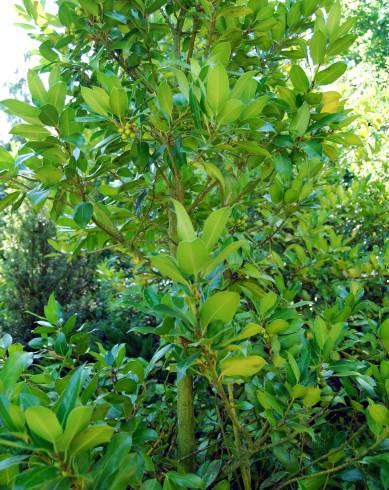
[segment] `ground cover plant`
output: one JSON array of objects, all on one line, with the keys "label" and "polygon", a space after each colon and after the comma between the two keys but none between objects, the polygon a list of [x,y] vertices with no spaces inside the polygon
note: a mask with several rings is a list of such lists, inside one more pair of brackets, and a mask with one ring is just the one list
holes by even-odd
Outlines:
[{"label": "ground cover plant", "polygon": [[34,338],[24,347],[7,335],[1,337],[0,402],[0,482],[5,488],[174,490],[179,488],[252,489],[388,488],[389,482],[389,335],[388,302],[384,295],[389,250],[384,231],[388,219],[385,183],[348,175],[338,163],[346,149],[364,145],[353,129],[356,117],[332,84],[345,74],[355,18],[344,18],[339,0],[266,1],[193,1],[58,0],[56,13],[46,13],[44,2],[24,0],[19,12],[39,45],[39,64],[28,73],[29,103],[13,99],[2,101],[3,109],[21,120],[11,130],[22,142],[17,151],[0,150],[0,177],[4,192],[0,207],[16,211],[22,204],[44,213],[56,224],[57,236],[49,242],[57,252],[74,255],[111,251],[131,264],[126,301],[144,314],[144,320],[131,322],[129,333],[148,340],[152,358],[129,357],[126,344],[105,345],[90,327],[65,312],[53,294],[38,319]]}]

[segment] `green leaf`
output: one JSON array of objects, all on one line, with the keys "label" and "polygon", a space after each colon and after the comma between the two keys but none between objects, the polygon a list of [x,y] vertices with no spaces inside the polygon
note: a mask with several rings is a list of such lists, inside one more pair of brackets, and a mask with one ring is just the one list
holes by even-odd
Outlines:
[{"label": "green leaf", "polygon": [[115,87],[111,90],[110,97],[110,105],[112,113],[121,119],[126,113],[128,109],[128,105],[129,103],[127,94],[126,90],[122,88]]},{"label": "green leaf", "polygon": [[222,342],[221,346],[229,345],[229,344],[252,337],[263,331],[263,327],[257,324],[253,323],[249,323],[237,336],[233,337]]},{"label": "green leaf", "polygon": [[150,479],[145,481],[144,481],[141,487],[140,486],[140,490],[162,490],[162,487],[158,480],[154,479]]},{"label": "green leaf", "polygon": [[[46,486],[51,483],[55,479],[60,475],[59,469],[53,466],[42,466],[28,469],[18,474],[16,478],[15,483],[13,488],[23,490],[30,490],[40,488],[42,488],[42,483],[44,482]],[[53,486],[48,488],[54,488]]]},{"label": "green leaf", "polygon": [[227,98],[229,94],[229,81],[227,73],[223,65],[220,64],[210,70],[208,75],[207,86],[207,95],[206,100],[214,114],[218,114]]},{"label": "green leaf", "polygon": [[369,414],[374,421],[378,424],[383,425],[389,425],[389,412],[388,408],[381,404],[370,403],[367,409]]},{"label": "green leaf", "polygon": [[47,100],[49,104],[56,108],[59,114],[63,109],[65,104],[66,94],[67,88],[64,82],[60,81],[51,86],[48,92],[47,96]]},{"label": "green leaf", "polygon": [[59,116],[57,110],[53,105],[47,104],[42,107],[42,108],[39,115],[39,119],[43,122],[42,123],[48,126],[55,127],[58,123]]},{"label": "green leaf", "polygon": [[158,88],[157,95],[159,106],[162,112],[170,119],[172,113],[173,107],[173,98],[171,89],[168,83],[165,81],[160,84]]},{"label": "green leaf", "polygon": [[207,174],[219,182],[223,190],[224,192],[225,190],[225,181],[223,175],[217,166],[211,163],[202,163],[201,166],[206,170]]},{"label": "green leaf", "polygon": [[9,133],[16,135],[21,136],[29,140],[35,140],[37,141],[45,139],[51,134],[45,127],[31,124],[16,124]]},{"label": "green leaf", "polygon": [[342,53],[347,51],[354,42],[358,36],[350,34],[342,37],[338,39],[329,45],[328,50],[328,56],[335,56]]},{"label": "green leaf", "polygon": [[173,280],[178,282],[182,284],[188,285],[188,283],[179,270],[173,258],[168,255],[164,254],[159,254],[161,255],[154,256],[150,258],[152,266],[159,270],[161,274],[166,276]]},{"label": "green leaf", "polygon": [[260,371],[266,365],[266,361],[261,356],[255,355],[243,357],[236,357],[223,360],[219,363],[220,368],[222,376],[239,377],[245,377],[252,376]]},{"label": "green leaf", "polygon": [[231,54],[231,43],[228,41],[218,42],[212,49],[209,58],[210,63],[215,64],[215,65],[219,63],[227,67]]},{"label": "green leaf", "polygon": [[266,328],[267,332],[272,335],[276,334],[281,333],[289,328],[289,324],[286,320],[282,319],[276,319],[271,322]]},{"label": "green leaf", "polygon": [[300,92],[304,93],[308,91],[310,86],[310,84],[307,76],[304,71],[301,67],[297,65],[293,65],[290,72],[290,75],[293,86]]},{"label": "green leaf", "polygon": [[304,399],[303,397],[303,402],[304,406],[309,407],[311,407],[320,401],[320,388],[318,387],[308,387],[305,392]]},{"label": "green leaf", "polygon": [[180,240],[187,241],[194,241],[197,237],[193,227],[192,223],[188,214],[183,205],[179,201],[172,199],[174,205],[177,221],[177,233]]},{"label": "green leaf", "polygon": [[233,99],[239,99],[243,102],[247,102],[252,99],[255,95],[256,90],[259,83],[253,78],[256,72],[247,72],[242,75],[236,82],[234,86],[231,91],[230,97]]},{"label": "green leaf", "polygon": [[56,445],[59,451],[67,451],[68,447],[75,436],[80,432],[87,427],[91,419],[93,411],[93,406],[80,406],[74,408],[69,414],[66,424],[66,427],[62,436],[58,440]]},{"label": "green leaf", "polygon": [[313,63],[316,65],[323,63],[326,52],[326,39],[324,34],[319,29],[313,36],[308,43],[310,49],[310,53]]},{"label": "green leaf", "polygon": [[212,321],[219,320],[227,323],[231,321],[235,314],[239,306],[240,298],[238,293],[229,291],[221,291],[223,292],[218,292],[209,297],[202,306],[200,312],[200,319],[204,327],[208,326]]},{"label": "green leaf", "polygon": [[205,488],[203,480],[198,476],[194,474],[189,473],[183,474],[176,472],[171,471],[166,474],[166,477],[168,480],[181,487],[186,487],[190,488],[201,489]]},{"label": "green leaf", "polygon": [[277,301],[278,297],[277,296],[274,292],[270,292],[266,294],[260,299],[259,309],[260,315],[265,316],[268,311],[272,309],[275,305]]},{"label": "green leaf", "polygon": [[218,114],[217,119],[219,126],[223,124],[227,124],[236,121],[242,113],[244,106],[240,100],[231,98],[226,101],[221,110]]},{"label": "green leaf", "polygon": [[0,392],[7,394],[11,393],[15,385],[18,380],[20,375],[31,365],[33,361],[33,354],[21,351],[16,351],[10,353],[8,358],[0,371]]},{"label": "green leaf", "polygon": [[83,369],[84,368],[80,367],[73,373],[66,387],[62,393],[58,401],[56,410],[58,418],[62,426],[64,427],[66,423],[68,417],[71,412],[75,406],[81,389],[81,385]]},{"label": "green leaf", "polygon": [[33,100],[41,104],[45,104],[47,101],[47,93],[42,81],[37,73],[33,70],[29,70],[27,76],[28,86]]},{"label": "green leaf", "polygon": [[49,297],[48,302],[44,307],[44,313],[47,320],[54,325],[59,322],[62,316],[62,312],[61,309],[60,304],[56,301],[54,292],[52,292]]},{"label": "green leaf", "polygon": [[81,93],[84,100],[89,107],[95,112],[103,116],[107,116],[110,111],[110,100],[108,94],[102,89],[98,87],[89,88],[85,87],[81,87]]},{"label": "green leaf", "polygon": [[291,123],[290,128],[297,136],[303,136],[305,133],[308,127],[310,119],[310,108],[306,101],[302,106],[298,109]]},{"label": "green leaf", "polygon": [[178,245],[177,250],[177,259],[180,269],[186,273],[196,275],[205,267],[209,260],[209,255],[206,246],[202,240],[198,238],[198,239],[189,242],[185,241],[181,241]]},{"label": "green leaf", "polygon": [[328,332],[326,324],[322,318],[318,317],[314,320],[313,327],[313,329],[314,337],[318,346],[320,350],[322,350],[325,344],[328,337]]},{"label": "green leaf", "polygon": [[326,25],[329,36],[331,42],[337,37],[337,33],[339,29],[341,17],[341,5],[339,1],[337,0],[332,5],[328,16],[327,23]]},{"label": "green leaf", "polygon": [[26,422],[30,430],[43,439],[54,444],[63,433],[62,428],[54,412],[48,408],[43,406],[31,406],[25,412]]},{"label": "green leaf", "polygon": [[110,441],[115,430],[113,427],[104,424],[90,427],[85,429],[74,438],[71,443],[69,448],[69,452],[73,458],[78,454],[84,452],[102,444],[104,444]]},{"label": "green leaf", "polygon": [[244,120],[256,117],[260,114],[261,114],[264,108],[269,101],[269,96],[265,95],[266,96],[262,96],[248,104],[243,111],[241,117]]},{"label": "green leaf", "polygon": [[26,120],[33,118],[38,118],[40,111],[39,109],[24,102],[17,100],[11,99],[7,99],[0,102],[2,106],[4,106],[7,112],[14,115],[22,118],[22,119],[26,118]]},{"label": "green leaf", "polygon": [[284,412],[284,410],[282,404],[271,394],[264,390],[257,390],[256,394],[258,400],[265,410],[273,410],[277,413],[282,416]]},{"label": "green leaf", "polygon": [[73,218],[77,225],[81,227],[81,228],[85,228],[91,220],[93,215],[93,206],[91,203],[82,201],[82,202],[77,205],[74,211]]},{"label": "green leaf", "polygon": [[50,164],[47,164],[35,170],[36,175],[43,184],[47,186],[51,186],[56,184],[60,182],[64,174],[61,168],[55,166]]},{"label": "green leaf", "polygon": [[331,84],[344,74],[347,68],[346,64],[342,62],[337,62],[329,67],[317,73],[315,80],[316,85],[326,85]]},{"label": "green leaf", "polygon": [[224,207],[213,212],[209,215],[204,224],[202,235],[201,239],[209,250],[217,243],[223,232],[227,224],[230,214],[230,207]]},{"label": "green leaf", "polygon": [[245,242],[241,240],[237,240],[226,247],[214,258],[212,259],[207,267],[205,272],[206,274],[210,274],[220,263],[226,260],[231,255],[235,252],[240,248],[242,248],[246,242]]}]

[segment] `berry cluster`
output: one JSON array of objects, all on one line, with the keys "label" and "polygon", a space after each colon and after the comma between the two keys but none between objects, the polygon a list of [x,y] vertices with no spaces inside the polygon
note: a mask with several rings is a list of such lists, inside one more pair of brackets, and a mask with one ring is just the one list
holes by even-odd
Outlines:
[{"label": "berry cluster", "polygon": [[263,340],[266,342],[268,342],[270,337],[269,336],[269,335],[264,327],[259,327],[258,332],[258,334],[262,336]]},{"label": "berry cluster", "polygon": [[247,216],[243,216],[241,217],[235,221],[235,228],[240,231],[244,231],[247,228],[248,218]]},{"label": "berry cluster", "polygon": [[121,136],[124,141],[131,137],[133,138],[135,135],[135,125],[129,122],[126,122],[126,123],[119,127],[118,130]]}]

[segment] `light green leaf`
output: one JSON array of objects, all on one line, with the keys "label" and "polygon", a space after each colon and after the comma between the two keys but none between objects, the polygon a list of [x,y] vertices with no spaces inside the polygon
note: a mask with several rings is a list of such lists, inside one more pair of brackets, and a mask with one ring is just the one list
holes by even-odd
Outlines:
[{"label": "light green leaf", "polygon": [[230,207],[225,207],[211,213],[206,220],[203,228],[202,239],[208,249],[211,249],[217,242],[221,236],[225,228],[229,218],[230,214]]},{"label": "light green leaf", "polygon": [[388,408],[381,404],[370,403],[368,407],[368,412],[371,417],[377,424],[384,425],[389,425],[389,412]]},{"label": "light green leaf", "polygon": [[303,136],[305,133],[308,127],[310,119],[310,107],[305,101],[302,106],[298,109],[291,123],[290,128],[297,136]]},{"label": "light green leaf", "polygon": [[35,173],[39,179],[44,185],[51,186],[57,184],[62,178],[64,174],[60,167],[56,167],[53,165],[47,164],[35,170]]},{"label": "light green leaf", "polygon": [[223,124],[227,124],[236,121],[242,113],[244,107],[242,102],[240,100],[231,98],[226,101],[223,105],[222,109],[218,114],[217,118],[219,126]]},{"label": "light green leaf", "polygon": [[243,111],[241,117],[244,120],[256,117],[260,114],[261,114],[264,108],[268,102],[269,100],[269,96],[265,95],[260,97],[249,104]]},{"label": "light green leaf", "polygon": [[231,53],[231,43],[228,41],[224,41],[216,44],[212,49],[209,58],[210,63],[215,64],[215,65],[219,63],[227,67]]},{"label": "light green leaf", "polygon": [[69,452],[73,458],[78,454],[84,452],[102,444],[109,442],[115,430],[113,427],[106,425],[101,425],[96,425],[85,429],[74,438],[71,443],[69,448]]},{"label": "light green leaf", "polygon": [[59,81],[50,87],[47,95],[47,99],[48,103],[55,107],[60,114],[63,109],[65,104],[66,94],[67,88],[64,82]]},{"label": "light green leaf", "polygon": [[108,94],[102,89],[98,87],[93,87],[92,89],[87,87],[81,87],[81,93],[84,100],[89,107],[95,112],[103,116],[108,116],[110,109],[110,102]]},{"label": "light green leaf", "polygon": [[326,40],[325,35],[319,29],[313,36],[309,42],[308,42],[310,50],[310,54],[313,62],[316,65],[323,63],[326,52],[325,53],[326,44]]},{"label": "light green leaf", "polygon": [[40,111],[38,108],[21,101],[13,99],[7,99],[2,101],[1,100],[1,105],[6,108],[6,112],[22,118],[22,119],[27,118],[27,120],[33,118],[38,118]]},{"label": "light green leaf", "polygon": [[3,393],[7,395],[11,393],[20,375],[32,364],[33,360],[32,353],[20,351],[10,353],[8,358],[0,371],[0,393]]},{"label": "light green leaf", "polygon": [[221,346],[229,345],[230,344],[239,341],[244,340],[253,336],[254,336],[263,331],[263,327],[257,324],[253,323],[249,323],[246,327],[244,327],[242,331],[236,336],[223,342],[222,342]]},{"label": "light green leaf", "polygon": [[268,311],[272,309],[275,305],[277,301],[277,295],[273,292],[269,292],[264,295],[260,300],[259,307],[259,311],[262,316],[265,316]]},{"label": "light green leaf", "polygon": [[47,138],[51,134],[45,127],[37,125],[27,124],[16,124],[9,133],[16,135],[21,136],[29,140],[34,140],[39,141]]},{"label": "light green leaf", "polygon": [[239,306],[240,298],[238,293],[229,291],[221,291],[223,292],[218,292],[209,297],[202,306],[200,312],[200,319],[204,327],[208,326],[212,321],[219,320],[225,323],[230,322],[234,316]]},{"label": "light green leaf", "polygon": [[180,91],[189,101],[189,84],[186,76],[184,72],[180,70],[176,69],[175,68],[174,73],[175,75],[177,80]]},{"label": "light green leaf", "polygon": [[230,97],[235,99],[239,99],[243,102],[247,102],[255,96],[256,90],[258,83],[253,77],[255,74],[255,72],[247,72],[242,75],[236,82],[234,86],[231,91]]},{"label": "light green leaf", "polygon": [[114,87],[110,94],[110,104],[111,110],[115,115],[121,119],[126,113],[128,109],[128,103],[129,105],[127,93],[125,89],[121,88]]},{"label": "light green leaf", "polygon": [[171,89],[168,83],[165,81],[160,84],[158,88],[157,95],[158,100],[161,111],[170,119],[172,113],[173,107],[173,97]]},{"label": "light green leaf", "polygon": [[198,238],[198,239],[189,242],[187,241],[182,241],[178,244],[177,253],[177,259],[180,269],[189,274],[197,275],[207,264],[209,260],[209,255],[206,246],[202,240]]},{"label": "light green leaf", "polygon": [[29,70],[27,76],[28,86],[33,100],[41,104],[45,104],[47,100],[47,93],[42,81],[37,73],[33,70]]},{"label": "light green leaf", "polygon": [[208,75],[207,88],[207,95],[206,100],[214,114],[218,114],[222,108],[222,104],[225,102],[228,97],[229,93],[229,81],[227,73],[223,65],[220,64],[210,70]]},{"label": "light green leaf", "polygon": [[320,401],[320,388],[318,387],[308,387],[305,392],[304,399],[303,397],[303,402],[304,406],[309,407],[311,407]]},{"label": "light green leaf", "polygon": [[284,412],[284,409],[281,403],[277,401],[277,399],[270,393],[264,390],[259,390],[256,392],[258,400],[265,410],[273,410],[277,413],[282,416]]},{"label": "light green leaf", "polygon": [[220,170],[217,166],[211,163],[202,163],[202,165],[208,174],[208,175],[212,177],[219,182],[223,190],[224,192],[225,190],[225,181],[223,175]]},{"label": "light green leaf", "polygon": [[206,274],[210,274],[217,266],[240,248],[242,248],[245,243],[244,241],[240,240],[239,240],[230,244],[221,251],[216,257],[212,259],[207,267],[205,272]]},{"label": "light green leaf", "polygon": [[183,205],[179,201],[172,199],[174,206],[176,214],[177,220],[177,233],[180,240],[185,241],[192,241],[196,239],[196,234],[189,216]]},{"label": "light green leaf", "polygon": [[150,260],[152,265],[161,272],[161,274],[166,276],[173,280],[178,282],[182,284],[188,285],[188,283],[182,275],[177,266],[173,258],[168,255],[164,254],[159,254],[161,255],[151,257]]},{"label": "light green leaf", "polygon": [[331,42],[335,39],[336,39],[340,24],[341,16],[341,5],[339,1],[335,1],[331,7],[328,17],[326,26],[328,31],[329,37]]},{"label": "light green leaf", "polygon": [[328,337],[328,332],[327,327],[323,319],[319,317],[317,317],[314,321],[313,325],[313,329],[314,337],[318,346],[320,350],[322,350],[325,344]]},{"label": "light green leaf", "polygon": [[255,355],[243,357],[236,357],[223,360],[219,364],[222,376],[239,377],[245,377],[252,376],[260,371],[266,365],[266,361],[261,356]]},{"label": "light green leaf", "polygon": [[43,439],[54,444],[63,433],[62,428],[54,412],[48,408],[43,406],[31,406],[25,412],[26,422],[30,430]]},{"label": "light green leaf", "polygon": [[289,328],[289,324],[286,320],[282,319],[276,319],[271,322],[266,328],[267,332],[272,335],[276,334],[281,333]]},{"label": "light green leaf", "polygon": [[59,451],[66,451],[74,437],[80,432],[87,427],[91,419],[93,411],[93,406],[80,406],[74,408],[69,414],[66,424],[65,430],[63,434],[59,439],[56,444]]},{"label": "light green leaf", "polygon": [[310,84],[307,76],[303,69],[299,66],[297,65],[293,65],[290,72],[290,75],[293,86],[300,92],[304,93],[308,91],[310,86]]},{"label": "light green leaf", "polygon": [[337,39],[332,43],[329,45],[328,50],[328,56],[335,56],[342,53],[347,51],[352,44],[353,44],[357,37],[356,35],[349,34]]},{"label": "light green leaf", "polygon": [[319,72],[316,77],[315,80],[316,85],[326,85],[331,84],[344,74],[347,68],[346,64],[342,62],[337,62],[329,67]]}]

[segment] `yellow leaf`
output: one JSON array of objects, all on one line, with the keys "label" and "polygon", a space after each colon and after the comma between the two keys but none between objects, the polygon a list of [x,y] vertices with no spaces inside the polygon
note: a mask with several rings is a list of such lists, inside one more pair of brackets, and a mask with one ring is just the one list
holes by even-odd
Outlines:
[{"label": "yellow leaf", "polygon": [[261,356],[254,355],[252,356],[231,358],[224,360],[220,362],[221,374],[224,376],[230,376],[245,377],[254,375],[258,372],[265,366],[266,362]]},{"label": "yellow leaf", "polygon": [[338,109],[340,106],[340,102],[341,95],[338,93],[334,91],[329,91],[331,92],[325,92],[322,94],[322,98],[323,106],[321,110],[321,113],[336,113]]}]

